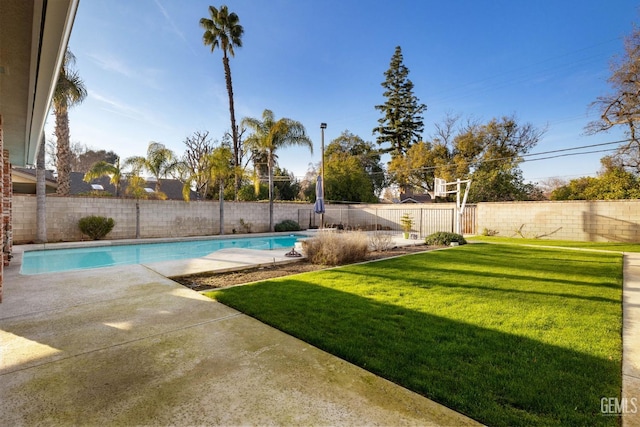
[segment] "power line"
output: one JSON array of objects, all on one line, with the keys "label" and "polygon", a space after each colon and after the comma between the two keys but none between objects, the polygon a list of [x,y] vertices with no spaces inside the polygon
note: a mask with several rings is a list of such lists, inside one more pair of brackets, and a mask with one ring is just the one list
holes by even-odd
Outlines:
[{"label": "power line", "polygon": [[615,151],[615,149],[605,149],[603,150],[596,150],[584,152],[576,153],[568,153],[545,157],[533,159],[523,160],[522,163],[536,161],[541,160],[545,160],[557,158],[573,156],[580,155],[591,154],[609,152]]},{"label": "power line", "polygon": [[478,164],[511,160],[515,158],[531,157],[551,154],[555,154],[557,155],[531,159],[522,159],[520,163],[542,160],[547,160],[556,158],[597,153],[615,151],[615,149],[594,150],[585,152],[573,153],[565,153],[568,151],[572,151],[623,143],[631,141],[629,138],[624,140],[621,140],[581,146],[535,153],[531,153],[518,156],[514,156],[491,159],[484,159],[469,161],[465,161],[457,163],[450,163],[442,165],[432,166],[426,166],[418,168],[409,169],[409,172],[422,171],[427,171],[439,169],[446,169],[456,167],[463,165],[471,165]]},{"label": "power line", "polygon": [[[571,151],[582,149],[591,148],[609,145],[618,144],[631,141],[631,139],[623,139],[625,140],[620,140],[608,142],[593,144],[574,147],[562,149],[548,151],[536,153],[531,153],[520,156],[522,157],[527,157],[541,155],[556,153],[562,152]],[[577,154],[582,154],[580,153],[574,153]],[[587,152],[583,154],[588,154]]]},{"label": "power line", "polygon": [[[611,148],[599,150],[593,150],[574,153],[567,153],[567,152],[624,143],[632,141],[630,139],[619,140],[567,148],[554,150],[550,150],[536,153],[530,153],[517,156],[506,157],[491,159],[484,159],[439,165],[435,166],[426,166],[417,168],[409,169],[408,172],[435,170],[441,168],[447,169],[464,165],[469,165],[512,160],[516,157],[522,158],[519,163],[523,163],[543,160],[582,155],[610,152],[614,151],[618,148]],[[373,172],[368,175],[383,175],[388,173],[386,170],[379,172]],[[535,158],[528,158],[550,154],[554,154],[550,156]]]}]

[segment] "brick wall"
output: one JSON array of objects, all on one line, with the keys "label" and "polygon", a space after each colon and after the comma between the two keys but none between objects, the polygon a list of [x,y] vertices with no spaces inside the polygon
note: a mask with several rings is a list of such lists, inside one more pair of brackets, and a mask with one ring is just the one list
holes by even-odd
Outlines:
[{"label": "brick wall", "polygon": [[3,179],[3,197],[2,202],[3,206],[2,213],[2,227],[4,231],[3,248],[4,248],[3,259],[4,267],[9,264],[13,244],[12,237],[12,182],[11,184],[12,176],[9,152],[8,150],[3,150]]},{"label": "brick wall", "polygon": [[[3,143],[3,128],[2,115],[0,115],[0,154],[4,154]],[[0,265],[0,304],[2,301],[2,291],[3,277],[4,261]],[[0,228],[0,241],[4,241],[4,230]],[[3,208],[4,203],[0,203],[0,215],[3,215]],[[4,183],[3,176],[0,176],[0,186],[3,186]],[[4,200],[4,192],[0,190],[0,195]],[[0,174],[4,174],[4,168],[0,168],[1,171]],[[4,162],[1,162],[0,164],[4,165]]]},{"label": "brick wall", "polygon": [[483,229],[498,231],[500,236],[514,236],[518,230],[527,237],[539,237],[583,241],[607,241],[640,242],[640,200],[615,200],[611,201],[582,201],[479,203],[477,213],[477,221],[478,233],[482,233]]}]

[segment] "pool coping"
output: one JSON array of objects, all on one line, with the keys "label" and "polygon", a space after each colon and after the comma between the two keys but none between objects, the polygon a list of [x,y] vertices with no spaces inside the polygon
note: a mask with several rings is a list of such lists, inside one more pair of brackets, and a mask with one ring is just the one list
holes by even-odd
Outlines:
[{"label": "pool coping", "polygon": [[241,248],[226,248],[211,253],[203,257],[180,260],[141,264],[145,267],[167,278],[172,278],[207,273],[220,273],[272,266],[297,262],[307,257],[286,257],[286,249],[260,250]]},{"label": "pool coping", "polygon": [[246,238],[275,237],[295,234],[311,237],[315,234],[311,231],[304,231],[288,232],[252,233],[244,234],[231,234],[199,236],[171,237],[150,238],[128,239],[104,240],[88,240],[68,242],[32,243],[18,245],[14,245],[13,252],[24,252],[38,250],[69,249],[87,247],[94,247],[161,243],[168,243],[192,241],[219,240],[238,238],[236,239]]}]

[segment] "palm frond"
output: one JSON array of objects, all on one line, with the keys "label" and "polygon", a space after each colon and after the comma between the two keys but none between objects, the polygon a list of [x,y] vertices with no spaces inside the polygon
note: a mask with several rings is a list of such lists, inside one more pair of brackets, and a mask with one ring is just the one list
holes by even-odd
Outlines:
[{"label": "palm frond", "polygon": [[219,10],[212,6],[208,7],[210,18],[200,18],[200,25],[205,31],[203,35],[203,42],[205,46],[211,46],[212,53],[218,46],[222,49],[225,56],[227,52],[234,57],[234,47],[242,47],[242,36],[244,32],[243,28],[239,23],[239,19],[236,13],[229,13],[227,6],[221,6]]},{"label": "palm frond", "polygon": [[53,102],[56,109],[64,109],[83,102],[87,95],[87,90],[85,85],[78,72],[72,68],[75,63],[75,57],[71,51],[67,48],[56,86],[54,90]]},{"label": "palm frond", "polygon": [[130,168],[131,170],[130,174],[136,175],[140,175],[142,171],[146,168],[146,159],[141,156],[135,156],[125,159],[123,165],[124,168]]},{"label": "palm frond", "polygon": [[84,182],[89,182],[95,179],[105,176],[111,177],[119,173],[115,166],[105,161],[100,161],[93,164],[89,171],[86,172],[83,178]]}]

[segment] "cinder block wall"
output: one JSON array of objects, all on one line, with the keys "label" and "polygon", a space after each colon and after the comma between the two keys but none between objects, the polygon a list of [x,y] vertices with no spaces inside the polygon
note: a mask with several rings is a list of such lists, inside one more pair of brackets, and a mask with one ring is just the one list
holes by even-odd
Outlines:
[{"label": "cinder block wall", "polygon": [[[77,225],[80,218],[91,215],[98,215],[113,218],[116,224],[107,239],[130,239],[136,237],[136,201],[132,199],[75,197],[62,197],[48,194],[46,203],[47,237],[48,242],[75,241],[86,239],[79,230]],[[196,236],[219,234],[219,202],[197,202],[140,200],[140,238]],[[231,234],[235,228],[238,233],[244,233],[239,221],[251,224],[251,232],[264,232],[269,231],[268,203],[244,202],[234,202],[224,201],[224,224],[225,234]],[[36,236],[36,197],[32,195],[16,195],[14,197],[14,206],[13,237],[16,244],[28,243],[34,241]],[[286,219],[298,220],[298,209],[312,205],[292,203],[276,203],[274,210],[274,225]]]},{"label": "cinder block wall", "polygon": [[[484,229],[498,232],[500,236],[516,236],[518,231],[527,237],[534,237],[586,241],[617,241],[640,242],[640,200],[612,201],[522,202],[480,203],[466,211],[471,217],[464,220],[465,233],[482,233]],[[49,242],[84,240],[77,226],[79,218],[90,215],[100,215],[114,218],[116,225],[108,239],[135,239],[136,200],[109,198],[61,197],[47,195],[47,234]],[[453,204],[426,204],[422,205],[327,205],[326,223],[339,223],[368,231],[373,223],[383,229],[399,230],[400,219],[403,212],[409,212],[415,220],[415,229],[423,237],[435,231],[451,231],[453,227]],[[219,234],[219,205],[217,201],[196,202],[140,200],[140,234],[142,238],[165,237],[176,237]],[[240,223],[240,219],[251,225],[251,232],[268,232],[268,203],[224,201],[224,234],[232,234],[234,228],[239,233],[245,232]],[[36,197],[28,195],[13,195],[12,220],[13,241],[17,244],[32,242],[36,235]],[[274,208],[274,225],[287,219],[298,221],[305,229],[313,208],[311,204],[289,203],[275,203]],[[314,224],[319,224],[319,215],[313,217]]]},{"label": "cinder block wall", "polygon": [[640,200],[614,200],[606,201],[519,202],[483,203],[477,204],[477,233],[482,233],[484,229],[497,231],[499,236],[517,236],[518,230],[527,237],[536,237],[584,241],[607,241],[640,242]]}]

